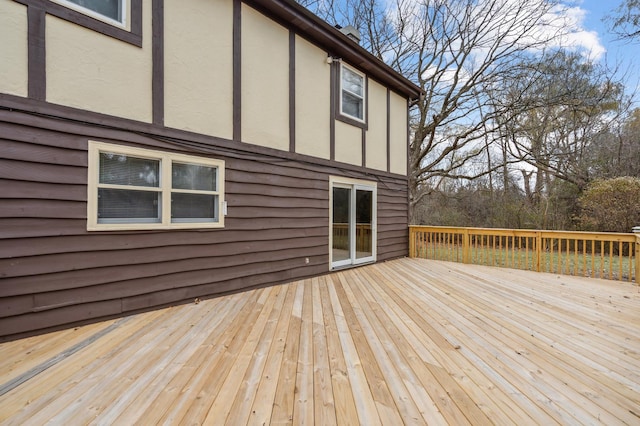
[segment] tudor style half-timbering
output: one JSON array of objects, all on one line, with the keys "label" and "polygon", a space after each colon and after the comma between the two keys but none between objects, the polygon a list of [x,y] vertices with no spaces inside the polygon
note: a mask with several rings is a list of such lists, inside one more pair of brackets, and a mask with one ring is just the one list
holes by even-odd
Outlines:
[{"label": "tudor style half-timbering", "polygon": [[0,339],[99,318],[116,316],[182,301],[317,275],[329,270],[404,256],[408,252],[407,193],[408,101],[420,95],[418,88],[372,56],[345,35],[291,0],[0,0],[0,321]]}]

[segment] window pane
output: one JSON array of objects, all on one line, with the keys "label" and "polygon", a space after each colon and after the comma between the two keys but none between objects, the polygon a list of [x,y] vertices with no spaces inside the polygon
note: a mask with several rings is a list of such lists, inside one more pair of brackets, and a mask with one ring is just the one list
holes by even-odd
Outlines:
[{"label": "window pane", "polygon": [[72,3],[76,4],[99,14],[117,21],[122,22],[122,0],[66,0]]},{"label": "window pane", "polygon": [[363,77],[355,73],[347,68],[343,67],[342,70],[342,89],[347,90],[362,97],[363,95]]},{"label": "window pane", "polygon": [[355,117],[362,120],[363,118],[363,100],[347,92],[342,91],[342,113]]},{"label": "window pane", "polygon": [[[161,194],[157,192],[113,189],[99,188],[98,193],[98,223],[121,222],[160,222],[160,200]],[[126,221],[116,219],[127,219]]]},{"label": "window pane", "polygon": [[201,165],[177,163],[172,163],[172,188],[177,189],[216,191],[217,189],[216,182],[217,168]]},{"label": "window pane", "polygon": [[215,195],[177,193],[173,192],[171,202],[172,222],[214,222],[218,221],[217,211],[218,197],[219,196]]},{"label": "window pane", "polygon": [[159,187],[160,165],[160,160],[155,160],[128,156],[120,154],[108,153],[100,153],[100,171],[99,182],[103,184],[109,184],[126,185],[150,187]]}]

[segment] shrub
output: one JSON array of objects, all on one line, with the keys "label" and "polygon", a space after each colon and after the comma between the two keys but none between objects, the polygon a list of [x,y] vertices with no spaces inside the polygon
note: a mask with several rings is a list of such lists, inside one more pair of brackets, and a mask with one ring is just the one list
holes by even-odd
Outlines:
[{"label": "shrub", "polygon": [[585,230],[607,232],[630,232],[634,226],[640,226],[640,179],[633,177],[620,177],[612,179],[594,181],[587,188],[579,199],[579,203],[582,209],[579,221],[581,228]]}]

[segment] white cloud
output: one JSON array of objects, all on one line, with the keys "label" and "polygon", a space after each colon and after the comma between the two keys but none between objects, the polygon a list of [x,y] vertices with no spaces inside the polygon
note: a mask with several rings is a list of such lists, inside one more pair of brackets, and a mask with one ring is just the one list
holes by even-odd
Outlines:
[{"label": "white cloud", "polygon": [[438,82],[440,84],[447,86],[453,85],[457,77],[457,84],[460,85],[466,84],[471,78],[471,74],[463,69],[458,69],[453,67],[442,69],[432,65],[425,70],[422,75],[423,79],[435,78]]},{"label": "white cloud", "polygon": [[[560,47],[579,52],[586,58],[593,61],[599,61],[607,51],[600,40],[597,32],[586,29],[584,25],[587,11],[581,7],[583,0],[564,0],[559,4],[551,9],[541,20],[537,27],[526,30],[518,28],[519,20],[528,15],[527,9],[532,10],[539,4],[538,10],[544,9],[543,0],[524,0],[526,6],[522,8],[523,0],[476,0],[473,15],[477,16],[478,22],[482,22],[488,12],[492,14],[505,25],[491,25],[492,30],[485,26],[482,31],[486,31],[483,37],[489,40],[507,28],[514,35],[505,39],[505,43],[518,39],[521,44],[535,46],[536,51],[546,47]],[[388,7],[388,17],[395,22],[399,22],[398,11],[398,5],[402,9],[403,21],[406,31],[405,36],[410,39],[422,32],[424,23],[420,20],[421,12],[416,13],[422,3],[418,0],[404,0],[398,1],[386,0]],[[469,10],[464,7],[463,2],[453,1],[451,11],[462,13]],[[553,40],[542,46],[538,43],[544,40]],[[475,54],[482,56],[482,47]],[[493,3],[493,7],[488,6]]]},{"label": "white cloud", "polygon": [[580,52],[583,56],[592,61],[600,61],[606,52],[606,48],[601,43],[597,32],[588,30],[584,27],[584,23],[587,11],[573,2],[574,6],[568,5],[559,5],[552,13],[559,18],[566,32],[557,41],[555,47],[561,47]]}]

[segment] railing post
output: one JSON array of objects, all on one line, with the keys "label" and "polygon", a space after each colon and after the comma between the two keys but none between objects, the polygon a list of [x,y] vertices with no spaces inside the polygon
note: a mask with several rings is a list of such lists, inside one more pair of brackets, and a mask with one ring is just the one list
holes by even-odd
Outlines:
[{"label": "railing post", "polygon": [[536,235],[536,240],[535,238],[536,244],[536,272],[541,272],[541,268],[542,246],[542,241],[541,232],[537,230]]},{"label": "railing post", "polygon": [[410,258],[414,258],[416,257],[416,253],[415,245],[416,247],[415,236],[415,230],[414,228],[410,226],[409,229],[409,256]]},{"label": "railing post", "polygon": [[470,233],[468,228],[464,228],[463,233],[463,263],[467,264],[470,263]]}]

